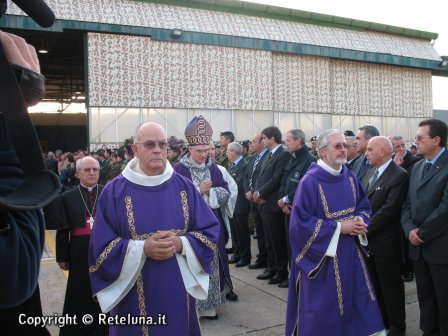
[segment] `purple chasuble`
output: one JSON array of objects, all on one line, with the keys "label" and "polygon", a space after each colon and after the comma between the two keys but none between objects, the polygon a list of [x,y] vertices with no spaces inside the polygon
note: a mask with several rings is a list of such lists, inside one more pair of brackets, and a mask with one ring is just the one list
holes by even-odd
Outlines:
[{"label": "purple chasuble", "polygon": [[[106,289],[119,278],[125,260],[128,256],[128,246],[131,240],[145,240],[152,234],[159,230],[169,230],[187,238],[204,272],[209,274],[219,233],[219,228],[216,218],[190,181],[173,172],[172,176],[167,181],[155,186],[144,186],[130,182],[122,174],[106,185],[98,201],[98,207],[93,231],[91,237],[89,254],[90,276],[94,295]],[[110,335],[150,335],[154,336],[165,335],[200,335],[200,330],[195,299],[186,292],[176,256],[165,260],[159,261],[147,258],[131,289],[111,311],[110,316],[133,317],[145,316],[150,317],[159,325],[110,325]]]},{"label": "purple chasuble", "polygon": [[374,291],[365,261],[365,251],[356,241],[357,237],[350,235],[340,234],[335,258],[325,255],[337,226],[337,222],[357,216],[361,217],[369,224],[371,209],[365,192],[354,173],[343,166],[341,174],[336,176],[331,174],[313,162],[306,175],[302,178],[294,199],[289,228],[290,241],[292,252],[291,273],[287,308],[286,335],[293,335],[296,328],[298,336],[320,335],[345,336],[364,336],[371,335],[384,329],[383,323]]}]

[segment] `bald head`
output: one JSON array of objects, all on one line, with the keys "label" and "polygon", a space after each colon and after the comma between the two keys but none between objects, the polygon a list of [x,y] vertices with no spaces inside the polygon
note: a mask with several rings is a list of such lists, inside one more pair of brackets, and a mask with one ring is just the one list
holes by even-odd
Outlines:
[{"label": "bald head", "polygon": [[166,166],[168,144],[167,142],[165,129],[159,124],[152,122],[147,122],[137,128],[134,138],[134,143],[131,147],[134,153],[134,155],[139,161],[139,166],[146,175],[151,176],[161,175],[164,171]]},{"label": "bald head", "polygon": [[393,151],[393,147],[391,142],[388,137],[382,136],[376,136],[371,138],[368,142],[367,147],[366,154],[365,154],[368,160],[373,166],[377,168],[381,166],[385,163],[392,158]]},{"label": "bald head", "polygon": [[151,134],[155,132],[163,134],[166,139],[166,133],[164,128],[160,124],[152,122],[146,122],[139,126],[136,130],[134,137],[134,143],[141,142],[142,137],[142,133],[143,135],[149,133]]}]

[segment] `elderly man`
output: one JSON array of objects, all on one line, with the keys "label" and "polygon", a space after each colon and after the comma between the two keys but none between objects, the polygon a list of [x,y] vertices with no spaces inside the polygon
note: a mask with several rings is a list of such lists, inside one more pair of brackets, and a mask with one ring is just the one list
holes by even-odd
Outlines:
[{"label": "elderly man", "polygon": [[[79,180],[78,187],[70,189],[61,195],[45,209],[45,218],[49,227],[58,228],[56,236],[56,259],[61,269],[69,272],[64,304],[63,313],[71,316],[75,316],[82,312],[83,314],[88,313],[96,317],[101,312],[98,302],[93,300],[89,276],[89,267],[88,258],[89,242],[97,208],[97,202],[103,186],[98,184],[100,172],[100,163],[92,157],[88,156],[77,160],[76,165],[76,175]],[[99,324],[97,318],[94,318],[96,322],[90,325],[81,324],[73,325],[67,325],[61,328],[60,335],[105,335],[105,326]],[[77,318],[81,319],[82,315]]]},{"label": "elderly man", "polygon": [[[380,312],[368,273],[364,255],[365,235],[370,214],[370,206],[364,190],[354,173],[345,166],[346,158],[346,143],[342,131],[331,129],[325,131],[318,136],[317,141],[320,159],[317,164],[313,163],[300,183],[294,199],[289,229],[292,252],[292,260],[286,323],[286,335],[325,335],[348,336],[385,334]],[[361,234],[360,242],[355,242]]]},{"label": "elderly man", "polygon": [[225,180],[218,166],[209,159],[210,143],[213,132],[211,127],[207,120],[201,115],[192,119],[186,128],[185,135],[189,145],[189,153],[183,156],[181,160],[174,167],[175,171],[193,182],[199,192],[212,210],[220,224],[219,228],[220,232],[215,252],[212,268],[212,277],[207,300],[201,300],[197,302],[197,309],[200,315],[204,317],[214,319],[218,318],[216,308],[225,304],[226,300],[236,301],[238,297],[233,291],[233,285],[230,276],[227,255],[225,247],[229,237],[225,224],[224,218],[230,195],[228,184]]},{"label": "elderly man", "polygon": [[167,143],[165,129],[157,123],[145,123],[137,129],[132,147],[135,157],[128,164],[120,176],[108,183],[100,197],[91,239],[89,255],[90,273],[93,293],[104,312],[109,312],[113,319],[133,317],[133,321],[122,324],[110,325],[109,335],[199,335],[200,331],[196,310],[196,299],[203,299],[207,297],[212,262],[219,234],[219,228],[216,218],[191,182],[174,172],[167,160]]},{"label": "elderly man", "polygon": [[400,274],[403,267],[403,233],[400,222],[401,216],[401,208],[408,189],[408,175],[405,169],[398,166],[393,162],[392,155],[393,151],[391,142],[387,137],[379,136],[370,139],[365,154],[369,162],[373,167],[366,174],[362,182],[366,190],[372,209],[371,223],[368,228],[368,238],[370,255],[368,259],[368,266],[380,306],[384,322],[390,336],[404,336],[406,328],[405,299],[404,284]]},{"label": "elderly man", "polygon": [[420,309],[420,327],[425,335],[448,335],[448,197],[448,154],[446,149],[448,128],[446,124],[440,120],[434,119],[429,119],[420,122],[416,136],[417,152],[425,158],[416,163],[412,169],[408,195],[403,207],[401,223],[410,242],[409,251],[409,258],[413,261]]}]

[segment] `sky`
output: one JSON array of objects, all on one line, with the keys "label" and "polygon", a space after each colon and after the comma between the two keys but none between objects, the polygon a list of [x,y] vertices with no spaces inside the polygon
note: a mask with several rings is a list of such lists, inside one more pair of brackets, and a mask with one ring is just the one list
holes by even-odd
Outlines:
[{"label": "sky", "polygon": [[[330,15],[378,23],[440,34],[435,41],[434,47],[440,56],[444,55],[448,57],[448,21],[446,11],[446,0],[428,0],[424,1],[412,0],[377,0],[373,1],[355,0],[249,0],[244,0],[246,1],[296,9]],[[439,77],[433,76],[433,108],[448,110],[448,77]]]}]

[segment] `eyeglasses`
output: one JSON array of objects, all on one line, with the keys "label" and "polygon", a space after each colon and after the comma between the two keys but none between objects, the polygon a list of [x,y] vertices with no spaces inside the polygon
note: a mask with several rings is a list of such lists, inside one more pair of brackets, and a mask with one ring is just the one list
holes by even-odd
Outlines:
[{"label": "eyeglasses", "polygon": [[435,138],[431,136],[415,136],[415,141],[421,141],[426,138]]},{"label": "eyeglasses", "polygon": [[208,155],[210,151],[210,149],[205,149],[207,150],[194,150],[195,153],[201,155]]},{"label": "eyeglasses", "polygon": [[166,150],[168,146],[168,142],[166,141],[155,141],[149,140],[142,143],[133,143],[136,144],[142,144],[146,149],[150,150],[154,149],[157,144],[159,148],[163,150]]},{"label": "eyeglasses", "polygon": [[342,148],[347,149],[348,147],[349,146],[345,143],[338,143],[334,145],[334,149],[339,150],[344,149]]}]

